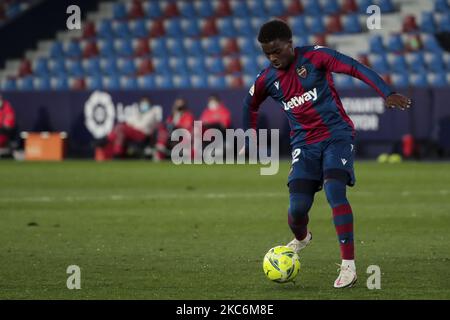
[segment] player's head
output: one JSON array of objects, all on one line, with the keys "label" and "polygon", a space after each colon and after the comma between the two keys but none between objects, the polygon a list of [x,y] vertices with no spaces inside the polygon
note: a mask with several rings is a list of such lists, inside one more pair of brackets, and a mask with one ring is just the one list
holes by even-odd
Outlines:
[{"label": "player's head", "polygon": [[289,26],[284,21],[275,19],[268,22],[262,25],[259,31],[258,38],[264,53],[271,63],[274,68],[279,69],[286,69],[294,59],[295,56],[292,41],[292,32]]}]

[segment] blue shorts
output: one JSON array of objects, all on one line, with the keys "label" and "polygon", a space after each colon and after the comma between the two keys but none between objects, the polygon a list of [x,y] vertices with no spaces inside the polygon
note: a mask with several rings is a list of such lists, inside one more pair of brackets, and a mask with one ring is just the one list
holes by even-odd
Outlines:
[{"label": "blue shorts", "polygon": [[329,138],[323,141],[316,143],[299,147],[293,146],[292,151],[292,163],[290,172],[288,178],[288,185],[292,180],[299,179],[315,180],[320,182],[318,190],[322,189],[324,174],[327,170],[334,169],[342,169],[348,173],[348,178],[347,185],[352,186],[355,184],[354,166],[353,168],[355,151],[354,144],[354,138],[350,137],[344,137],[340,138]]}]

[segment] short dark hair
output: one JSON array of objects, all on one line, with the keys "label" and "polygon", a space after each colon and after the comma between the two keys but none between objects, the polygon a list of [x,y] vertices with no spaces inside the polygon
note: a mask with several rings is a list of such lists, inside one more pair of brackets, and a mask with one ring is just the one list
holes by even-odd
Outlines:
[{"label": "short dark hair", "polygon": [[268,43],[277,39],[284,40],[292,40],[292,32],[288,24],[283,21],[278,19],[274,19],[262,25],[259,31],[258,38],[259,43]]}]

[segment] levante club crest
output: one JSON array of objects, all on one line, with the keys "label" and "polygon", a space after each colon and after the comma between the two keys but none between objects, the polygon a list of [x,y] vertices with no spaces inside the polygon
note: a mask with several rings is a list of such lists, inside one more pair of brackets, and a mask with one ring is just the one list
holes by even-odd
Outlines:
[{"label": "levante club crest", "polygon": [[301,67],[296,69],[297,74],[302,78],[305,79],[307,76],[307,68],[306,70],[305,66],[301,66]]}]

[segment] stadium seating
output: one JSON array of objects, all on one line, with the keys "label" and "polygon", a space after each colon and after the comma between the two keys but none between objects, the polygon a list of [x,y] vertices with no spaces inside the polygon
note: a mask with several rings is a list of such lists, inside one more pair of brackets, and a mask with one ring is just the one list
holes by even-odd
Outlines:
[{"label": "stadium seating", "polygon": [[[450,11],[449,0],[433,0],[433,11],[406,15],[400,18],[400,2],[389,0],[245,0],[184,1],[180,0],[118,0],[110,3],[109,12],[103,12],[100,19],[85,22],[80,36],[69,40],[54,40],[45,55],[40,55],[31,61],[25,60],[20,63],[16,75],[1,79],[0,88],[6,90],[47,90],[84,89],[92,90],[100,88],[129,90],[139,88],[202,88],[210,86],[217,88],[242,86],[251,84],[256,74],[269,63],[259,48],[256,36],[261,25],[270,18],[279,17],[286,20],[294,31],[294,41],[296,45],[320,44],[326,45],[329,37],[364,35],[368,43],[368,50],[360,55],[359,60],[373,68],[397,86],[441,84],[447,84],[450,72],[450,54],[442,49],[434,36],[435,32],[450,31]],[[395,32],[371,35],[367,33],[364,21],[367,7],[375,3],[383,13],[398,14],[401,28]],[[360,82],[339,74],[335,78],[337,87],[353,88],[361,86]],[[33,1],[10,1],[9,5]]]}]

